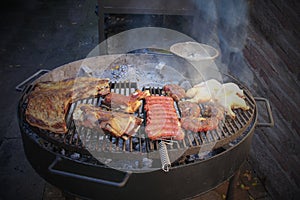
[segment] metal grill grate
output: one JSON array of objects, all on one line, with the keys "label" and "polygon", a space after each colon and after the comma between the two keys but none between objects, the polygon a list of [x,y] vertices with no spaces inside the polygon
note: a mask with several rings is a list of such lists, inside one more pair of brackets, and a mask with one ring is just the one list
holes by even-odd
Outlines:
[{"label": "metal grill grate", "polygon": [[[29,126],[37,134],[44,139],[69,151],[88,154],[87,146],[89,150],[110,153],[122,153],[126,152],[139,153],[147,153],[159,150],[159,140],[153,141],[148,138],[147,137],[144,131],[145,123],[133,137],[129,137],[128,140],[114,137],[109,134],[102,133],[81,127],[75,127],[74,123],[72,119],[72,114],[74,110],[79,103],[86,103],[100,106],[102,99],[99,97],[87,99],[73,103],[70,107],[68,114],[66,118],[69,130],[66,135],[57,134],[44,130]],[[221,123],[219,125],[218,129],[210,131],[196,133],[187,130],[183,141],[165,141],[172,145],[167,145],[167,147],[169,152],[185,149],[187,154],[194,154],[199,153],[200,148],[205,149],[213,150],[228,144],[240,136],[247,128],[250,124],[255,113],[255,102],[248,90],[243,87],[246,98],[245,100],[250,109],[246,111],[238,109],[234,110],[236,117],[235,119],[227,118]],[[135,91],[137,87],[136,83],[126,82],[128,83],[111,83],[111,92],[113,92],[128,95]],[[162,88],[152,87],[143,89],[149,89],[151,94],[156,95],[165,95]],[[145,113],[142,105],[135,115],[139,117],[145,117]],[[144,118],[144,124],[146,121]]]}]

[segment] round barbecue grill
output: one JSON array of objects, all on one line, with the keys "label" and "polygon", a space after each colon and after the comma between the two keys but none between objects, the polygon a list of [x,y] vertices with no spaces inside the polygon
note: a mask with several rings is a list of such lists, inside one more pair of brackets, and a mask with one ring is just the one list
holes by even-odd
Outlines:
[{"label": "round barbecue grill", "polygon": [[[109,55],[94,57],[69,63],[44,74],[24,89],[18,108],[19,125],[22,135],[26,156],[33,167],[45,180],[63,190],[74,195],[86,198],[97,199],[106,197],[112,199],[128,198],[137,199],[147,199],[162,198],[181,199],[195,196],[214,188],[234,175],[245,160],[248,154],[253,133],[256,126],[271,126],[273,122],[268,101],[262,98],[254,98],[249,90],[231,76],[223,75],[223,82],[234,82],[244,90],[246,103],[251,108],[246,111],[238,109],[234,111],[236,115],[236,119],[226,118],[216,130],[204,132],[193,132],[187,131],[182,141],[167,140],[151,140],[144,136],[142,132],[127,139],[117,138],[111,135],[92,131],[88,129],[76,127],[72,120],[72,113],[78,103],[87,103],[100,106],[102,97],[95,97],[86,99],[73,103],[70,107],[66,118],[69,130],[66,134],[58,134],[31,126],[26,122],[24,113],[26,109],[28,96],[34,87],[35,83],[45,81],[56,81],[78,76],[79,71],[84,76],[92,72],[96,75],[103,68],[107,69],[118,64],[127,66],[136,62],[155,62],[159,67],[161,62],[168,66],[179,67],[181,74],[186,75],[189,80],[182,80],[180,84],[189,84],[193,85],[199,81],[199,77],[192,67],[182,59],[174,55],[137,53],[121,55]],[[152,95],[165,95],[159,82],[146,83],[142,81],[124,81],[120,79],[110,82],[112,92],[128,94],[136,89],[149,90]],[[267,105],[271,123],[257,123],[257,117],[258,113],[256,103],[258,101],[264,101]],[[142,108],[135,114],[144,118],[144,112]],[[172,81],[173,74],[169,80]]]},{"label": "round barbecue grill", "polygon": [[[111,48],[104,51],[113,55],[96,56],[64,65],[49,72],[36,80],[25,89],[19,104],[19,121],[26,154],[34,169],[50,183],[69,193],[86,198],[97,199],[102,196],[111,199],[129,198],[140,199],[166,198],[181,199],[195,196],[214,188],[233,175],[244,161],[248,153],[254,128],[259,125],[272,125],[272,119],[270,114],[271,124],[257,124],[257,112],[256,101],[261,99],[254,99],[249,91],[232,77],[220,74],[212,59],[217,55],[215,50],[207,46],[192,42],[179,43],[183,41],[194,41],[183,34],[171,30],[158,28],[143,28],[126,31],[103,42],[96,51],[96,55],[105,49],[103,45],[112,46],[117,45],[116,52],[109,52]],[[36,83],[46,81],[57,81],[80,76],[89,76],[101,78],[109,78],[111,92],[123,94],[127,96],[136,90],[149,90],[151,95],[162,96],[166,95],[162,88],[167,83],[177,84],[186,89],[206,80],[211,76],[221,82],[234,82],[244,91],[246,104],[250,107],[247,111],[235,110],[236,119],[225,118],[215,130],[202,132],[185,131],[185,136],[183,140],[163,139],[150,140],[144,130],[147,119],[143,101],[142,106],[134,115],[145,120],[143,125],[130,137],[115,137],[92,129],[76,126],[73,117],[74,110],[81,103],[102,107],[102,97],[95,97],[78,100],[69,105],[66,120],[68,130],[67,134],[59,134],[32,126],[25,120],[25,113],[28,103],[28,98],[33,91]],[[180,112],[175,102],[176,113],[180,119]],[[159,48],[148,51],[148,46],[155,46]],[[119,44],[125,38],[131,42]],[[163,50],[168,48],[175,43],[170,49],[173,53]],[[200,61],[203,56],[207,58],[205,63]],[[263,99],[266,103],[270,113],[269,102]],[[203,47],[203,54],[197,55]],[[159,36],[162,40],[157,40],[155,36]],[[140,38],[147,36],[148,40]],[[196,57],[196,61],[189,56]],[[20,85],[26,84],[27,80]]]}]

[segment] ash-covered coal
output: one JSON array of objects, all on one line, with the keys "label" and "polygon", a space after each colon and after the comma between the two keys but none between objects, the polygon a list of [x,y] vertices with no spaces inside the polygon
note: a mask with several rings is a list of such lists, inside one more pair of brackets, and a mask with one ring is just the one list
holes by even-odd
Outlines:
[{"label": "ash-covered coal", "polygon": [[[99,71],[92,71],[92,76],[102,78],[109,78],[111,82],[136,82],[139,89],[146,87],[161,87],[168,83],[172,83],[180,85],[184,88],[187,89],[191,87],[193,81],[196,82],[202,75],[196,73],[191,65],[187,62],[185,62],[181,59],[173,55],[162,56],[143,54],[126,54],[121,56],[104,69],[99,68]],[[86,65],[84,69],[86,70]]]}]

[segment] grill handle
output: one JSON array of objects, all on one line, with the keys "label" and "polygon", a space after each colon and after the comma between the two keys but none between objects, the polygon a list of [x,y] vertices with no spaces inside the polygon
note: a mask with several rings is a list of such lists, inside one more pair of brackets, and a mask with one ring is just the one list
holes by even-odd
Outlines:
[{"label": "grill handle", "polygon": [[269,122],[257,122],[256,125],[258,127],[273,127],[274,125],[274,121],[270,105],[269,101],[267,99],[260,97],[254,97],[254,98],[256,102],[260,101],[265,103],[267,109],[268,119],[269,117]]},{"label": "grill handle", "polygon": [[26,85],[34,80],[39,77],[39,76],[49,72],[51,70],[42,69],[36,72],[36,73],[32,75],[22,82],[15,87],[15,88],[17,91],[21,91],[22,92],[26,87]]},{"label": "grill handle", "polygon": [[159,142],[159,151],[161,160],[162,168],[163,171],[168,172],[170,167],[171,167],[171,163],[169,157],[166,144],[164,141],[160,141],[162,142]]},{"label": "grill handle", "polygon": [[76,174],[71,172],[61,171],[63,170],[54,169],[55,165],[58,163],[63,161],[63,159],[59,156],[57,156],[55,160],[49,165],[48,170],[52,173],[54,174],[72,178],[74,178],[85,181],[93,182],[98,184],[102,184],[117,187],[124,187],[128,181],[130,176],[133,173],[131,172],[127,172],[122,181],[118,182],[106,180],[98,178],[81,175]]}]

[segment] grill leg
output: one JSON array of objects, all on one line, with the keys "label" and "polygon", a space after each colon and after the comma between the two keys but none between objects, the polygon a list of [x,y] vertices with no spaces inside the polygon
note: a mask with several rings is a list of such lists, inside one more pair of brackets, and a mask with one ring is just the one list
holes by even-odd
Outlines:
[{"label": "grill leg", "polygon": [[240,173],[240,170],[239,170],[230,178],[228,187],[227,191],[226,200],[234,200],[234,190],[236,186],[237,181],[238,181]]}]

